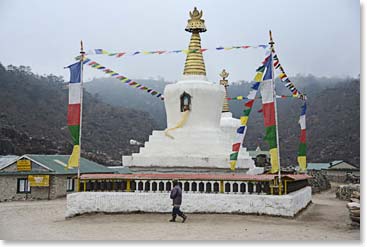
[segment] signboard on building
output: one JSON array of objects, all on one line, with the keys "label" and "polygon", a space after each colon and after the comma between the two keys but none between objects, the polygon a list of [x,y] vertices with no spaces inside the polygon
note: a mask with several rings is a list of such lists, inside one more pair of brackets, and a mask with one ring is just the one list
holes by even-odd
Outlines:
[{"label": "signboard on building", "polygon": [[22,160],[18,160],[17,163],[17,170],[20,171],[31,171],[31,161],[29,160],[24,159]]},{"label": "signboard on building", "polygon": [[28,180],[29,182],[31,187],[48,187],[49,185],[49,175],[30,175],[28,176]]}]

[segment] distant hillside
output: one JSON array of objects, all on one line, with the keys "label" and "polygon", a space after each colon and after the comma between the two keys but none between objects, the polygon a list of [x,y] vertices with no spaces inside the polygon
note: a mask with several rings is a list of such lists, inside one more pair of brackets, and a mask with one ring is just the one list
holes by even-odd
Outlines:
[{"label": "distant hillside", "polygon": [[[71,139],[66,124],[66,118],[68,99],[68,91],[62,79],[51,75],[47,76],[41,76],[33,74],[29,67],[22,66],[18,67],[12,66],[5,67],[0,64],[0,154],[16,154],[20,155],[25,153],[52,154],[70,154],[72,149]],[[116,164],[121,162],[121,154],[129,154],[133,151],[137,152],[137,147],[129,145],[129,140],[133,138],[139,141],[146,141],[153,128],[154,121],[144,112],[123,107],[112,106],[103,102],[90,94],[85,92],[84,97],[82,143],[83,156],[105,164]]]},{"label": "distant hillside", "polygon": [[[359,147],[360,143],[360,131],[359,120],[360,116],[359,91],[359,79],[319,78],[311,75],[305,76],[299,75],[291,78],[299,89],[308,95],[307,131],[308,145],[308,162],[325,162],[342,159],[359,165],[360,161]],[[87,90],[102,100],[113,105],[128,107],[132,109],[147,111],[157,124],[155,128],[162,129],[166,128],[166,119],[163,102],[143,92],[136,92],[136,89],[131,88],[114,79],[97,79],[86,84]],[[298,138],[300,131],[298,122],[302,101],[291,99],[282,99],[278,100],[281,160],[284,165],[296,164],[297,160]],[[261,107],[261,102],[257,101],[251,114],[249,122],[249,129],[246,136],[245,145],[250,150],[254,150],[258,143],[262,149],[268,149],[267,144],[263,142],[264,130],[262,113],[257,112]],[[250,85],[247,81],[230,84],[229,91],[229,96],[247,95]],[[243,112],[243,102],[231,101],[230,106],[234,116],[238,118]],[[136,80],[162,92],[167,82],[140,80]],[[277,79],[276,86],[278,94],[290,95],[290,91]]]}]

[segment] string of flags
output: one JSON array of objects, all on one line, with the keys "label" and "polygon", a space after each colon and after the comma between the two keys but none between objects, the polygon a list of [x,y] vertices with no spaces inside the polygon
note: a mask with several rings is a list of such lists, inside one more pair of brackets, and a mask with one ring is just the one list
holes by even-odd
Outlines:
[{"label": "string of flags", "polygon": [[273,63],[274,68],[278,71],[278,75],[277,75],[280,79],[291,92],[293,96],[293,97],[298,98],[302,100],[306,100],[307,99],[306,95],[302,94],[295,86],[291,81],[287,75],[284,69],[280,63],[277,55],[275,52],[274,47],[272,50],[274,65]]},{"label": "string of flags", "polygon": [[[252,83],[251,89],[248,95],[249,96],[243,97],[249,100],[244,104],[245,108],[243,112],[243,116],[240,117],[240,126],[237,130],[236,133],[236,137],[235,141],[232,145],[232,152],[230,155],[230,168],[231,170],[235,170],[237,164],[239,152],[244,140],[246,133],[247,129],[247,125],[248,119],[255,101],[257,92],[260,86],[260,80],[256,81]],[[256,70],[258,71],[263,65]],[[263,63],[264,65],[264,60]]]},{"label": "string of flags", "polygon": [[[100,70],[106,74],[110,75],[110,76],[119,80],[123,83],[129,86],[146,92],[162,100],[164,100],[164,96],[159,92],[151,88],[147,87],[132,80],[102,65],[88,58],[84,58],[83,64],[87,65],[95,69],[96,69]],[[79,57],[75,58],[78,59]]]},{"label": "string of flags", "polygon": [[175,54],[182,53],[186,54],[193,53],[203,53],[207,51],[207,50],[226,51],[237,49],[261,48],[265,49],[269,46],[268,45],[264,45],[260,44],[261,45],[250,46],[252,45],[230,46],[226,47],[220,46],[213,49],[201,48],[203,49],[197,49],[189,50],[191,49],[173,50],[160,50],[148,51],[142,50],[131,52],[110,52],[104,49],[94,49],[87,51],[86,55],[105,55],[113,57],[119,58],[127,56],[146,55],[150,55],[157,54],[155,55],[170,54]]},{"label": "string of flags", "polygon": [[[230,98],[232,97],[225,98],[230,101],[231,100],[241,101],[246,100],[250,100],[245,96],[238,96],[234,97]],[[276,98],[283,98],[281,99],[290,98],[294,98],[294,97],[292,94],[291,96],[287,95],[276,95]],[[260,96],[258,97],[254,98],[256,99],[261,99],[262,97]]]},{"label": "string of flags", "polygon": [[306,103],[305,101],[303,105],[301,108],[301,112],[299,122],[301,129],[300,138],[300,142],[298,151],[298,155],[297,160],[300,168],[300,172],[305,172],[307,168],[306,157],[306,110],[307,108]]}]

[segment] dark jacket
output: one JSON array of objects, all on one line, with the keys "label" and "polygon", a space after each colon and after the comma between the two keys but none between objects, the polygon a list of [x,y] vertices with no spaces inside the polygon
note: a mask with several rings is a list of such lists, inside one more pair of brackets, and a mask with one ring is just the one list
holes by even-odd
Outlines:
[{"label": "dark jacket", "polygon": [[173,201],[173,205],[176,206],[177,204],[177,206],[181,205],[182,201],[182,191],[180,187],[178,186],[180,185],[177,185],[171,190],[170,197]]}]

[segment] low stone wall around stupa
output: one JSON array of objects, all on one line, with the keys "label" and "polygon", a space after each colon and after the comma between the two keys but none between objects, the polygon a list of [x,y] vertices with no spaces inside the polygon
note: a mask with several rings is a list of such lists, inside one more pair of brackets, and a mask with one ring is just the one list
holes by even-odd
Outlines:
[{"label": "low stone wall around stupa", "polygon": [[[304,187],[304,188],[286,195],[281,195],[231,194],[184,193],[183,198],[182,211],[189,213],[224,213],[247,214],[260,214],[278,216],[294,217],[300,211],[308,206],[312,198],[311,191],[311,187]],[[170,200],[168,192],[162,193],[132,192],[80,192],[67,195],[67,204],[66,217],[71,217],[82,214],[99,212],[108,213],[131,213],[138,212],[161,213],[169,213],[172,209],[172,200]]]}]

